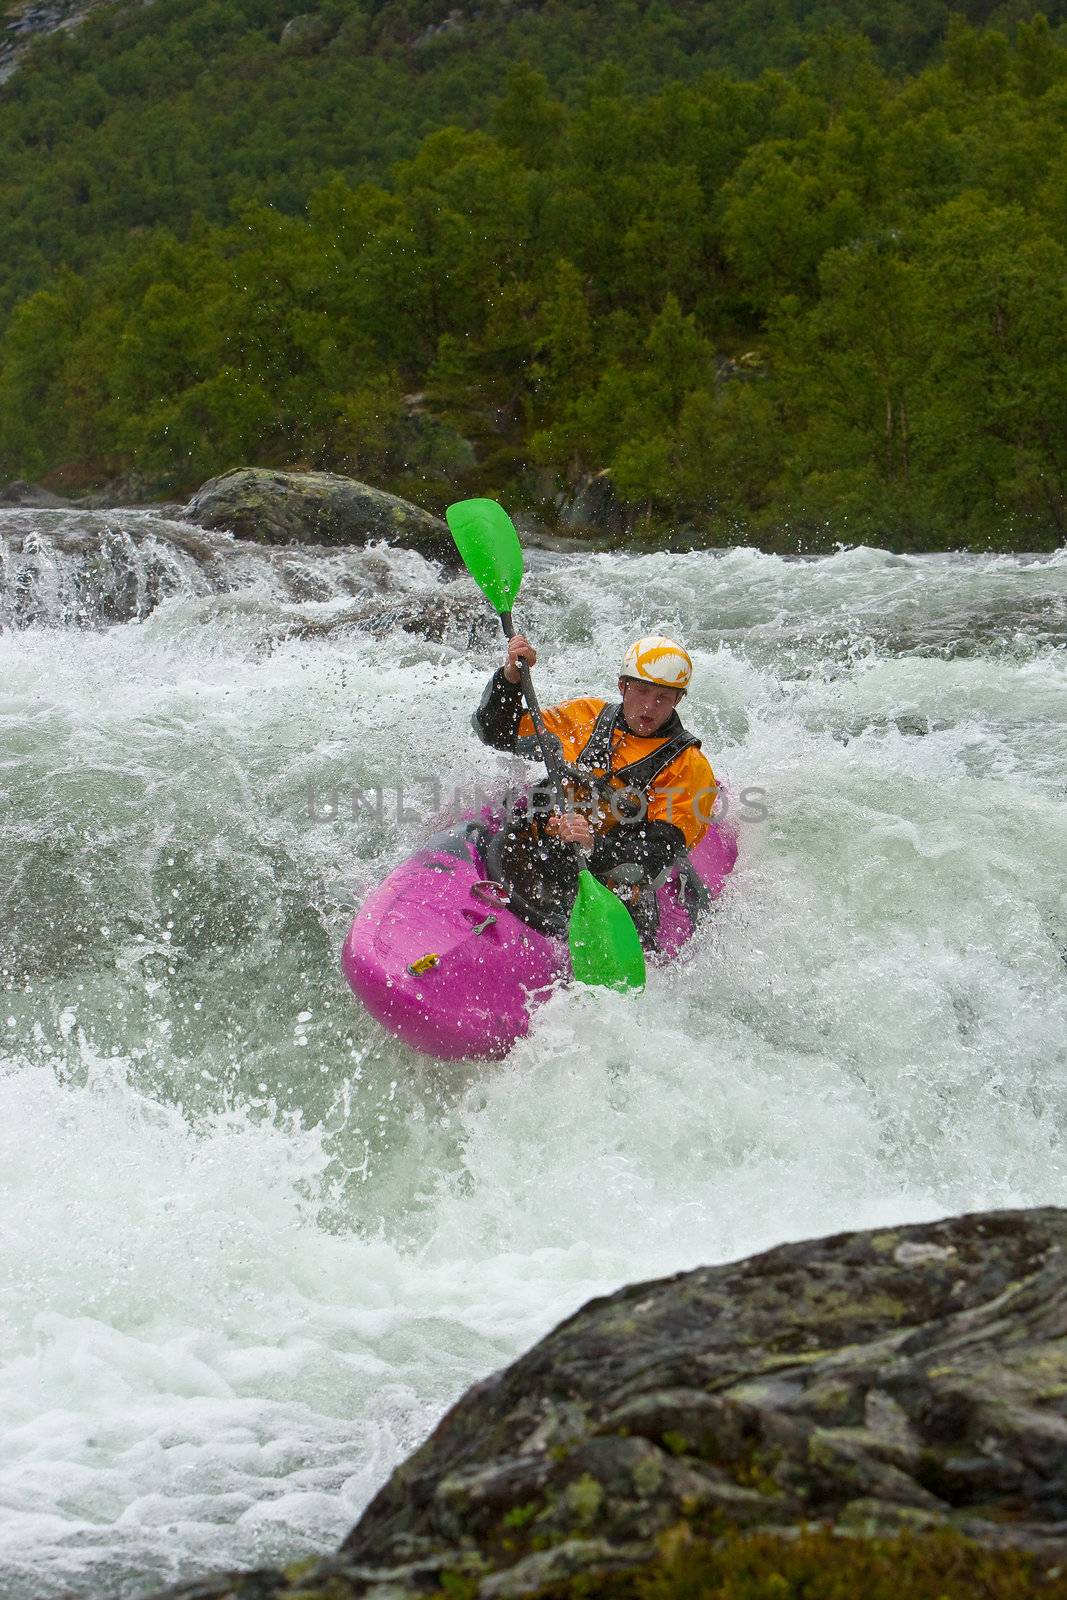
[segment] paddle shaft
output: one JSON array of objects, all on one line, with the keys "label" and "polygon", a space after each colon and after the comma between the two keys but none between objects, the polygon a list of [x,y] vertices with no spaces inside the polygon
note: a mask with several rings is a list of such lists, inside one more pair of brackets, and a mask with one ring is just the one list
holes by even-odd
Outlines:
[{"label": "paddle shaft", "polygon": [[[568,929],[568,943],[575,973],[582,981],[622,987],[641,987],[645,975],[644,958],[636,928],[626,906],[582,864],[588,852],[572,844],[577,869],[577,894]],[[501,620],[503,632],[510,641],[515,635],[511,609],[523,578],[522,552],[515,526],[498,502],[476,498],[455,503],[447,508],[446,517],[464,564]],[[528,664],[519,661],[519,684],[534,726],[540,751],[561,811],[569,810],[566,771],[558,742],[548,734],[532,684]]]},{"label": "paddle shaft", "polygon": [[[530,670],[525,661],[519,661],[520,683],[527,707],[534,723],[535,731],[543,760],[557,794],[558,803],[561,809],[566,809],[567,803],[565,777],[563,766],[546,728],[533,685]],[[516,635],[511,611],[500,613],[501,626],[505,635],[509,640]]]},{"label": "paddle shaft", "polygon": [[[611,890],[594,878],[588,868],[588,853],[577,845],[570,846],[578,872],[578,893],[572,912],[567,935],[575,975],[590,984],[605,984],[618,988],[643,988],[645,981],[645,959],[638,934],[629,910]],[[544,723],[528,665],[523,660],[518,663],[522,691],[532,719],[545,766],[556,790],[561,811],[568,808],[563,765]],[[509,640],[516,635],[511,610],[499,613],[503,632]]]}]

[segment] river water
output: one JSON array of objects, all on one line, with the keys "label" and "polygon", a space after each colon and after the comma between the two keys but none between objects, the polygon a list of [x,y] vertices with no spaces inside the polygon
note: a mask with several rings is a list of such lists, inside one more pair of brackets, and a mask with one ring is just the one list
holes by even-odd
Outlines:
[{"label": "river water", "polygon": [[591,1296],[627,1282],[739,1256],[791,1238],[987,1207],[1067,1203],[1067,558],[900,557],[862,548],[803,563],[759,554],[531,557],[516,616],[541,645],[542,699],[610,688],[625,645],[637,632],[677,631],[697,662],[685,715],[733,797],[742,832],[739,864],[710,928],[640,996],[561,991],[505,1063],[448,1065],[409,1054],[363,1014],[339,976],[338,953],[355,904],[421,838],[437,805],[504,782],[503,759],[474,742],[468,717],[500,647],[471,582],[398,550],[264,552],[151,515],[0,512],[0,1587],[7,1599],[112,1592],[130,1597],[213,1568],[294,1559],[334,1547],[388,1472],[474,1379],[506,1362]]}]

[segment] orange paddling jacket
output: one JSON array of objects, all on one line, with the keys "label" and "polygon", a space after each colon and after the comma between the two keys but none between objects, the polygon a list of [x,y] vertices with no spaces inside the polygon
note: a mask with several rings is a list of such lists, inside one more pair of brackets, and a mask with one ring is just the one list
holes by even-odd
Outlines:
[{"label": "orange paddling jacket", "polygon": [[[595,802],[589,813],[597,834],[591,869],[600,877],[622,862],[639,864],[653,880],[704,836],[715,804],[716,784],[712,768],[701,752],[699,740],[686,732],[676,712],[653,738],[638,737],[626,724],[620,706],[595,698],[580,698],[543,710],[545,728],[557,744],[577,786],[591,789]],[[531,716],[524,712],[520,685],[512,685],[499,668],[488,684],[472,722],[482,742],[535,759],[541,756]]]}]

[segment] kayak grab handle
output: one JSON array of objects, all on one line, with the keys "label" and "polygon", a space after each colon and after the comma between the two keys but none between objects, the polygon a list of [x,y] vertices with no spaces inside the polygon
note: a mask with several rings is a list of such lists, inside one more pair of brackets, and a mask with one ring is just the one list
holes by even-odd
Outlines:
[{"label": "kayak grab handle", "polygon": [[490,907],[503,908],[509,904],[511,897],[510,892],[505,885],[494,880],[479,880],[470,886],[470,893],[473,898]]}]

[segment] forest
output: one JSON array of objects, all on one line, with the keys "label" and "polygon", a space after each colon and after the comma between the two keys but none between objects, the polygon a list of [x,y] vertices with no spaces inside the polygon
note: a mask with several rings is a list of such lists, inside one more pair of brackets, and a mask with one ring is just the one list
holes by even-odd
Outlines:
[{"label": "forest", "polygon": [[593,479],[608,489],[634,538],[683,527],[705,542],[804,552],[859,541],[894,548],[1055,549],[1067,535],[1067,39],[1061,14],[911,4],[820,7],[774,0],[714,8],[701,4],[486,5],[476,14],[411,0],[364,5],[329,0],[307,17],[274,0],[156,0],[151,8],[117,5],[42,43],[0,90],[0,479],[35,478],[69,493],[133,471],[162,498],[240,463],[343,471],[436,508],[460,494],[489,493],[552,524],[563,493]]}]

